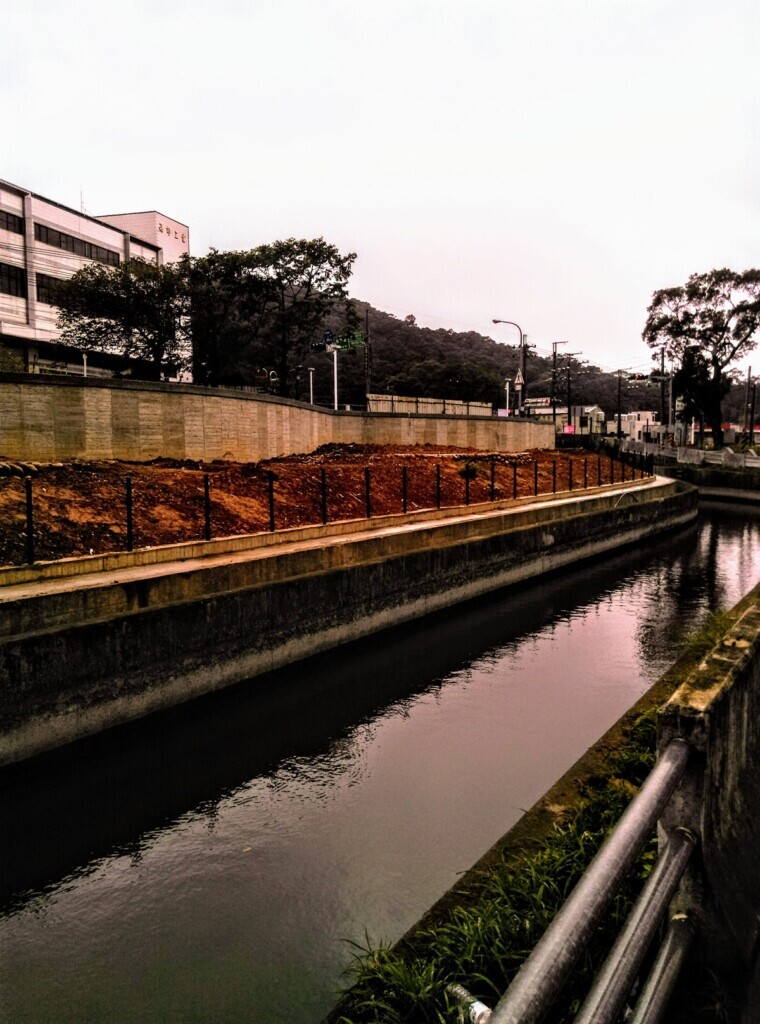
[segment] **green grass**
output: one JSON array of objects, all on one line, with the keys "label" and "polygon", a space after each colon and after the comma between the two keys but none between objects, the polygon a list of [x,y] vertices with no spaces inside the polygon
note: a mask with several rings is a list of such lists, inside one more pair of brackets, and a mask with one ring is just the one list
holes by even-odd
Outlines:
[{"label": "green grass", "polygon": [[[444,986],[457,981],[487,1005],[494,1006],[648,773],[654,763],[656,734],[654,709],[637,720],[624,744],[609,755],[607,770],[586,784],[583,798],[568,818],[518,861],[506,858],[478,876],[463,899],[450,907],[435,925],[419,930],[396,947],[367,943],[355,947],[355,959],[349,971],[352,982],[332,1019],[340,1024],[440,1024],[457,1021],[457,1011],[447,998]],[[646,847],[631,878],[626,881],[549,1021],[555,1024],[570,1023],[607,948],[611,945],[657,855],[654,836]]]},{"label": "green grass", "polygon": [[707,620],[697,630],[689,631],[685,634],[685,653],[698,661],[723,639],[736,620],[736,615],[726,611],[718,611],[710,614]]}]

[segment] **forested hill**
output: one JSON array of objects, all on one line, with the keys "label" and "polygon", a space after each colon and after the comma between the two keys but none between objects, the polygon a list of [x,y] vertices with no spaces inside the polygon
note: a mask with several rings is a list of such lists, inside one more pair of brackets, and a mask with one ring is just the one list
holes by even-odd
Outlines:
[{"label": "forested hill", "polygon": [[[505,399],[505,378],[514,379],[519,367],[519,349],[517,345],[504,344],[474,331],[459,332],[443,328],[433,329],[417,326],[413,314],[400,319],[356,299],[355,304],[360,328],[365,331],[368,325],[371,344],[370,388],[371,392],[484,401],[503,407]],[[599,404],[611,417],[617,410],[618,377],[594,367],[582,365],[577,358],[562,357],[561,348],[558,353],[556,388],[558,405],[566,404],[568,364],[572,404]],[[340,404],[363,405],[367,373],[364,349],[358,349],[355,353],[339,352]],[[550,395],[553,358],[535,354],[528,348],[526,363],[527,395],[534,397]],[[658,409],[660,389],[624,379],[621,390],[622,411],[647,408]],[[332,396],[332,355],[314,352],[308,358],[315,369],[315,398],[321,404],[330,404]],[[338,331],[342,326],[336,322],[332,327]]]}]

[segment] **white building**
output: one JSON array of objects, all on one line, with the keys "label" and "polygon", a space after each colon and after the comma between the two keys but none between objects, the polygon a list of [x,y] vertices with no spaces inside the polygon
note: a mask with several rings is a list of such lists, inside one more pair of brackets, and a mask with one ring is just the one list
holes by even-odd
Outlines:
[{"label": "white building", "polygon": [[[22,369],[32,372],[85,372],[82,357],[75,349],[57,343],[57,311],[50,298],[56,280],[68,278],[89,262],[99,261],[115,267],[127,259],[137,257],[160,264],[176,260],[184,253],[189,253],[189,230],[187,226],[155,211],[94,217],[67,207],[0,179],[0,356],[5,349],[5,358],[0,367]],[[110,374],[118,361],[113,357],[97,356],[93,352],[88,372]]]},{"label": "white building", "polygon": [[[660,430],[659,416],[657,412],[644,410],[621,414],[620,420],[621,436],[636,441],[655,441]],[[612,434],[617,434],[617,417],[607,421],[607,433]]]}]

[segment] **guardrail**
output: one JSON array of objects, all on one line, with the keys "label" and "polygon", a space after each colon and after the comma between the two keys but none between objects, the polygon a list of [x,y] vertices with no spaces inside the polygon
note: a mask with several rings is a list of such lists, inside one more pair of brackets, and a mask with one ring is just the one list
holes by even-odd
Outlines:
[{"label": "guardrail", "polygon": [[[671,741],[634,799],[494,1009],[490,1009],[457,983],[447,989],[473,1024],[539,1024],[547,1015],[610,905],[622,881],[630,871],[685,772],[690,754],[690,744],[679,738]],[[696,843],[696,838],[687,828],[672,828],[652,871],[575,1020],[575,1024],[613,1024],[623,1008]],[[688,917],[675,914],[634,1010],[629,1024],[656,1024],[660,1021],[695,932]]]}]

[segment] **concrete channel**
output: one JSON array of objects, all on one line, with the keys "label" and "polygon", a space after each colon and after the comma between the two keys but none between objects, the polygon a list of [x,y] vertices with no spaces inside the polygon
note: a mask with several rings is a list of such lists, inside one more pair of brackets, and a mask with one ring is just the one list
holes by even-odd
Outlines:
[{"label": "concrete channel", "polygon": [[115,555],[92,557],[0,571],[0,764],[12,763],[217,689],[252,678],[310,655],[492,591],[598,556],[692,521],[697,515],[696,489],[679,481],[651,478],[540,499],[525,499],[347,523]]}]

